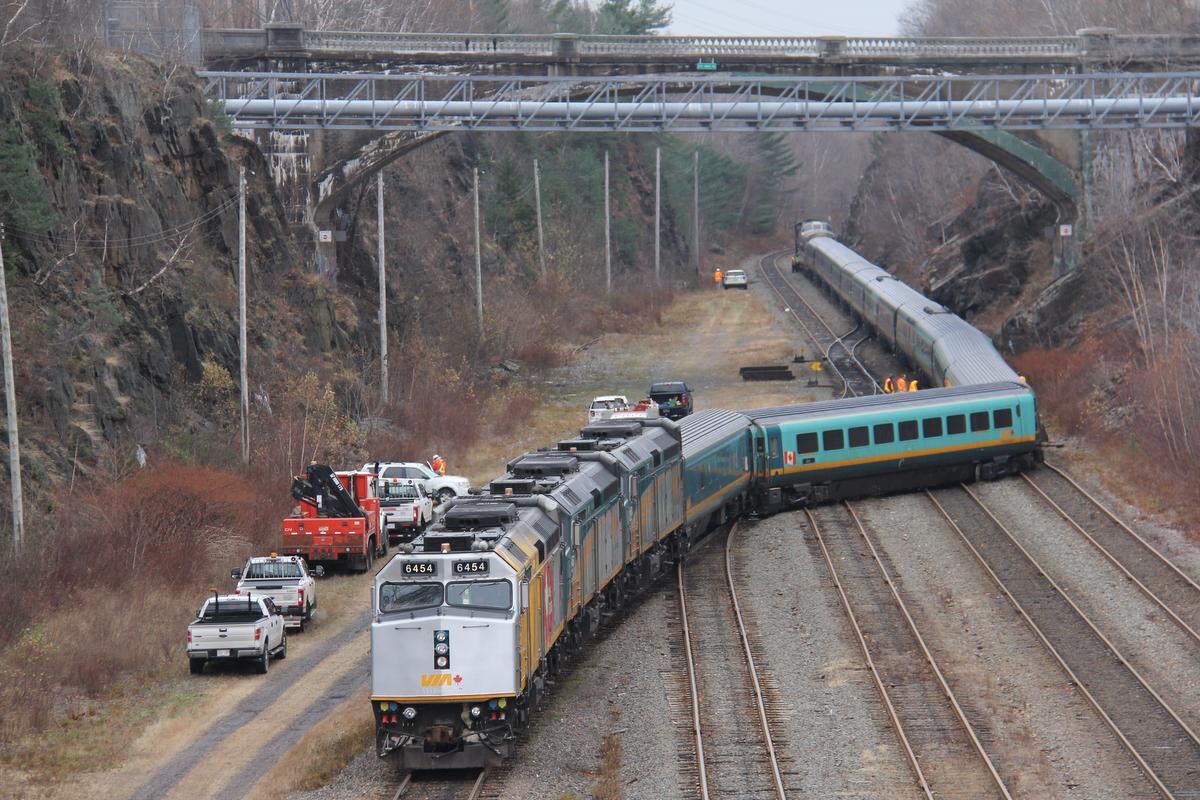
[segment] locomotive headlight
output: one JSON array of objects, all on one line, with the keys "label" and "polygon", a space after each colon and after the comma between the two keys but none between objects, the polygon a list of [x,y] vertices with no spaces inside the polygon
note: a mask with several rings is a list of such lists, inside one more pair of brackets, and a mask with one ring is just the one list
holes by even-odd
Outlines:
[{"label": "locomotive headlight", "polygon": [[435,652],[439,655],[444,655],[448,654],[449,649],[448,644],[442,642],[435,645]]},{"label": "locomotive headlight", "polygon": [[404,709],[402,713],[405,719],[410,721],[414,719],[417,714],[417,708],[410,706]]},{"label": "locomotive headlight", "polygon": [[435,642],[447,642],[448,638],[448,631],[442,630],[438,630],[435,634]]},{"label": "locomotive headlight", "polygon": [[448,667],[449,662],[447,657],[443,656],[439,656],[436,660],[437,666],[440,668],[444,668]]},{"label": "locomotive headlight", "polygon": [[477,719],[481,716],[482,712],[482,708],[477,705],[470,708],[470,713],[472,717]]}]

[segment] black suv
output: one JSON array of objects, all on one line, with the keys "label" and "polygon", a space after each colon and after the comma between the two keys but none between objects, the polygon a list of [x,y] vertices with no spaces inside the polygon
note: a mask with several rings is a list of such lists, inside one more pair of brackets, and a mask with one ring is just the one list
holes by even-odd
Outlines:
[{"label": "black suv", "polygon": [[679,381],[661,381],[650,384],[649,395],[659,406],[660,415],[673,420],[678,420],[692,413],[694,409],[692,392],[685,382]]}]

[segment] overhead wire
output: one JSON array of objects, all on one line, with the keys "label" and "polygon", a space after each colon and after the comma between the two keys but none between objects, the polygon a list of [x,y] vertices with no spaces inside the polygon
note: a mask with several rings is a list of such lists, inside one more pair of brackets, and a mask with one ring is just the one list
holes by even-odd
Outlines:
[{"label": "overhead wire", "polygon": [[68,242],[79,249],[102,249],[110,247],[127,247],[151,245],[169,241],[194,229],[198,226],[217,217],[236,203],[236,197],[223,200],[221,204],[186,222],[152,233],[130,237],[95,239],[73,239],[64,233],[59,237],[49,236],[44,233],[12,225],[4,225],[5,230],[18,234],[21,238],[47,244],[57,244],[61,242]]}]

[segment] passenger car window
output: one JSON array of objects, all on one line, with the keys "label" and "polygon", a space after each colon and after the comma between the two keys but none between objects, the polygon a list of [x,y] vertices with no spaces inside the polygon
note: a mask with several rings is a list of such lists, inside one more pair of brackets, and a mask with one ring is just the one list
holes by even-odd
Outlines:
[{"label": "passenger car window", "polygon": [[895,438],[895,433],[894,426],[890,423],[876,424],[873,431],[875,444],[885,444],[894,442]]},{"label": "passenger car window", "polygon": [[989,414],[986,412],[974,412],[970,414],[970,428],[972,432],[989,431]]},{"label": "passenger car window", "polygon": [[861,447],[869,445],[870,441],[869,432],[865,425],[860,427],[853,427],[848,430],[849,443],[850,447]]},{"label": "passenger car window", "polygon": [[927,418],[922,421],[922,436],[926,438],[933,437],[938,437],[942,435],[942,420],[939,416],[932,418]]},{"label": "passenger car window", "polygon": [[918,424],[916,420],[907,420],[899,422],[899,437],[900,441],[910,441],[918,438]]},{"label": "passenger car window", "polygon": [[966,432],[966,420],[963,414],[949,416],[946,421],[947,425],[947,434],[952,435],[961,434]]},{"label": "passenger car window", "polygon": [[993,412],[993,419],[994,427],[998,429],[1012,427],[1013,423],[1013,418],[1011,409],[998,409]]},{"label": "passenger car window", "polygon": [[822,450],[827,451],[838,450],[844,448],[844,432],[839,429],[835,430],[827,430],[822,433]]},{"label": "passenger car window", "polygon": [[808,454],[818,452],[818,438],[816,433],[804,433],[797,436],[797,452],[800,454]]}]

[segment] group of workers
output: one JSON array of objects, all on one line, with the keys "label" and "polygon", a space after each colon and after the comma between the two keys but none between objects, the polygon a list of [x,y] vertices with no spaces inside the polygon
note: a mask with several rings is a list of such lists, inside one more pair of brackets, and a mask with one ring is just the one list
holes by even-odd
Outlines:
[{"label": "group of workers", "polygon": [[884,393],[906,392],[918,391],[919,387],[917,378],[908,379],[903,374],[894,379],[890,376],[886,377],[883,384],[883,389]]}]

